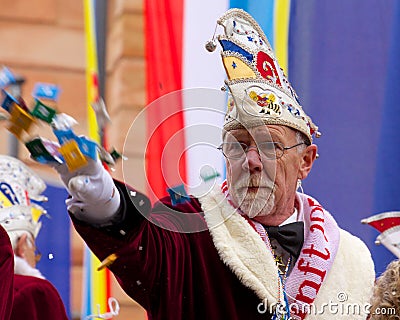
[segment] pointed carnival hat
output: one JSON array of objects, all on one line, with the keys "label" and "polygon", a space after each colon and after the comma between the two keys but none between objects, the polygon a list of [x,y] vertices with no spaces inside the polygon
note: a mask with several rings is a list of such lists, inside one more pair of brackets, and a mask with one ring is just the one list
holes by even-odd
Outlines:
[{"label": "pointed carnival hat", "polygon": [[35,202],[40,201],[47,201],[47,198],[41,194],[46,189],[46,185],[40,177],[19,160],[9,156],[0,155],[0,223],[8,233],[12,243],[14,246],[21,232],[28,232],[36,239],[42,223],[38,221],[42,214],[46,214],[46,210]]},{"label": "pointed carnival hat", "polygon": [[364,224],[368,224],[380,232],[375,241],[375,244],[380,245],[382,244],[398,258],[400,259],[400,211],[388,211],[390,212],[385,212],[374,215],[360,221]]},{"label": "pointed carnival hat", "polygon": [[[224,34],[217,36],[222,48],[221,56],[228,78],[226,82],[232,97],[228,101],[228,108],[223,125],[226,131],[239,128],[249,128],[264,124],[275,124],[288,126],[303,133],[311,144],[314,133],[319,138],[318,128],[306,114],[300,105],[296,94],[279,65],[275,57],[271,47],[263,31],[254,19],[247,13],[240,9],[230,9],[216,22],[224,28]],[[206,49],[214,52],[216,46],[212,41],[206,44]]]}]

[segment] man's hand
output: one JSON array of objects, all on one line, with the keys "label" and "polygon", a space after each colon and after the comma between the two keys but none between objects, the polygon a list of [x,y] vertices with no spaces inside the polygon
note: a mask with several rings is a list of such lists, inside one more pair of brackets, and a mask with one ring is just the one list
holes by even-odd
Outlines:
[{"label": "man's hand", "polygon": [[88,159],[88,164],[82,168],[72,172],[70,172],[65,164],[54,166],[72,197],[66,200],[67,208],[75,217],[88,223],[105,224],[113,217],[118,210],[120,203],[120,197],[119,192],[114,183],[110,175],[101,164],[100,160],[96,160]]}]

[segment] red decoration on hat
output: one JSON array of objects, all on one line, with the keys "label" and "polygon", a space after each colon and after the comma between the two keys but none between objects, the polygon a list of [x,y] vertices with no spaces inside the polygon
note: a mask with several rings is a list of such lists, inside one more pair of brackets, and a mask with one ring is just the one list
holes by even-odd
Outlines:
[{"label": "red decoration on hat", "polygon": [[400,225],[400,212],[388,212],[386,213],[380,214],[369,218],[367,219],[362,220],[362,222],[369,225],[373,227],[381,233],[393,227],[398,226]]},{"label": "red decoration on hat", "polygon": [[396,256],[400,259],[400,211],[391,211],[378,214],[362,220],[362,224],[367,224],[373,227],[380,232],[380,235],[376,238],[375,243],[378,244],[382,244]]},{"label": "red decoration on hat", "polygon": [[270,56],[266,53],[262,51],[259,51],[257,55],[257,69],[260,73],[262,77],[275,83],[281,86],[281,82],[276,67],[275,63],[271,56]]}]

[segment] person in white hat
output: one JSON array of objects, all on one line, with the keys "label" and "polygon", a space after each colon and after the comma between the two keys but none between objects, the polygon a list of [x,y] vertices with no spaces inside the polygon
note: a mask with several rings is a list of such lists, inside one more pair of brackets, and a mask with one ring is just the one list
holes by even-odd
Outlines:
[{"label": "person in white hat", "polygon": [[[40,223],[35,222],[32,216],[31,210],[35,210],[33,207],[27,206],[13,205],[12,207],[2,208],[0,210],[0,224],[4,227],[7,232],[11,242],[15,257],[14,258],[14,268],[16,274],[33,276],[39,278],[44,279],[44,278],[40,271],[35,267],[40,257],[36,250],[35,240],[40,228]],[[14,183],[13,188],[17,187]],[[8,190],[16,190],[11,188]],[[0,196],[4,196],[3,192]]]},{"label": "person in white hat", "polygon": [[[319,136],[317,127],[299,104],[296,94],[280,68],[265,35],[253,18],[242,10],[231,9],[218,20],[225,32],[218,37],[222,48],[222,59],[228,78],[226,82],[230,95],[224,126],[223,142],[220,148],[226,159],[227,179],[223,185],[198,198],[192,196],[178,203],[169,197],[163,198],[152,207],[148,198],[134,189],[112,179],[98,161],[92,161],[84,168],[70,173],[64,165],[56,167],[71,195],[67,205],[76,228],[91,249],[116,276],[125,292],[146,309],[150,319],[200,319],[365,319],[368,312],[367,307],[375,277],[374,266],[370,253],[362,241],[338,227],[332,215],[312,197],[296,191],[302,180],[307,177],[317,156],[317,147],[313,142],[313,135]],[[214,45],[207,45],[213,51]]]},{"label": "person in white hat", "polygon": [[0,224],[6,231],[10,240],[14,254],[14,271],[11,275],[13,279],[13,299],[11,315],[11,319],[31,319],[35,320],[68,319],[64,305],[56,288],[48,281],[44,277],[36,267],[37,262],[40,257],[36,252],[36,246],[35,241],[42,223],[37,221],[46,210],[30,200],[42,201],[46,199],[41,193],[45,190],[46,186],[43,180],[20,161],[8,156],[0,155]]}]

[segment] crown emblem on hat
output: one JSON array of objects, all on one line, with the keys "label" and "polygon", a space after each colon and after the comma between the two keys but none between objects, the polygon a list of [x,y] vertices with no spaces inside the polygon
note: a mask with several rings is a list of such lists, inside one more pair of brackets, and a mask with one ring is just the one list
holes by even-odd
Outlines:
[{"label": "crown emblem on hat", "polygon": [[[258,106],[260,106],[260,109],[259,114],[263,113],[268,115],[272,117],[274,116],[277,117],[281,116],[282,112],[280,104],[276,103],[277,97],[272,93],[267,91],[265,92],[258,93],[254,90],[251,90],[248,95],[253,101],[255,101]],[[246,105],[242,107],[246,108]]]},{"label": "crown emblem on hat", "polygon": [[[291,127],[303,133],[311,144],[313,134],[319,138],[318,128],[306,114],[300,105],[297,95],[280,67],[271,47],[264,33],[256,21],[247,13],[240,9],[230,9],[216,22],[224,28],[224,33],[217,37],[222,48],[221,56],[227,76],[226,84],[233,98],[228,101],[228,108],[225,118],[224,129],[229,130],[260,125],[260,121],[265,124],[279,124]],[[214,51],[211,42],[207,42],[206,47],[208,51]]]}]

